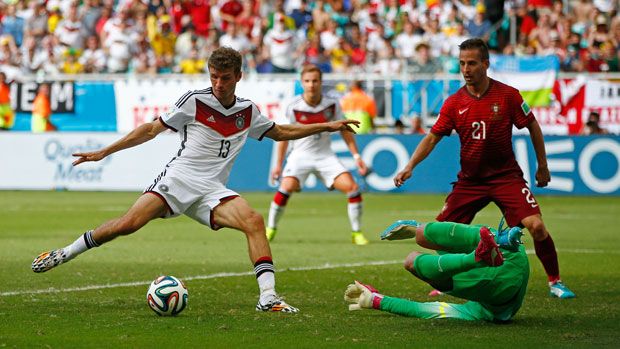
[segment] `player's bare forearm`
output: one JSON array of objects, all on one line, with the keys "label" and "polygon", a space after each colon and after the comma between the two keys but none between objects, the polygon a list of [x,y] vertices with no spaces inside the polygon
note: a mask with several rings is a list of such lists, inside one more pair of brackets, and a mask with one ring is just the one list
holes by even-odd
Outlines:
[{"label": "player's bare forearm", "polygon": [[83,162],[98,161],[118,151],[136,146],[152,139],[166,129],[160,121],[156,120],[142,125],[133,130],[125,136],[108,146],[99,150],[88,152],[75,153],[71,155],[78,157],[78,159],[73,162],[73,167]]},{"label": "player's bare forearm", "polygon": [[285,141],[298,139],[323,132],[329,132],[346,131],[356,133],[350,125],[358,125],[360,121],[352,120],[340,120],[324,123],[310,124],[302,125],[298,124],[290,125],[276,125],[264,135],[276,141]]},{"label": "player's bare forearm", "polygon": [[281,167],[284,161],[285,156],[288,148],[288,141],[280,141],[282,142],[278,142],[277,149],[277,164]]},{"label": "player's bare forearm", "polygon": [[418,145],[408,163],[403,170],[396,175],[394,179],[394,182],[397,187],[399,187],[404,184],[405,181],[410,178],[412,173],[413,169],[429,155],[432,151],[436,145],[442,138],[442,136],[431,133],[428,133]]},{"label": "player's bare forearm", "polygon": [[548,168],[543,134],[539,124],[535,119],[527,127],[530,133],[530,137],[535,151],[538,165],[535,177],[536,177],[536,183],[538,187],[545,187],[551,181],[550,174]]},{"label": "player's bare forearm", "polygon": [[360,175],[364,176],[368,173],[368,169],[365,163],[360,156],[359,151],[356,144],[354,135],[351,132],[341,131],[341,135],[347,146],[354,158],[359,171]]}]

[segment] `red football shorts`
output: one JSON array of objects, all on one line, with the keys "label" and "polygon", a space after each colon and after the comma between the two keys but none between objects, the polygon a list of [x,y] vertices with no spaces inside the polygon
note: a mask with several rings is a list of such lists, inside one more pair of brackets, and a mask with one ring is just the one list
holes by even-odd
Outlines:
[{"label": "red football shorts", "polygon": [[454,183],[452,192],[448,196],[445,201],[444,207],[436,219],[438,221],[446,221],[469,224],[473,219],[477,213],[491,202],[494,202],[500,209],[505,216],[506,222],[510,227],[519,226],[524,218],[533,215],[541,213],[538,203],[523,178],[503,178],[484,182],[486,183],[465,181],[460,180]]}]

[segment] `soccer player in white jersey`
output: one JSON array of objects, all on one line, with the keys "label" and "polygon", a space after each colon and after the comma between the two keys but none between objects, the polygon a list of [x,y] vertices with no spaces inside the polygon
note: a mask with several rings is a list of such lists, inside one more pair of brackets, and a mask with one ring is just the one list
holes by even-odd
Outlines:
[{"label": "soccer player in white jersey", "polygon": [[297,312],[296,308],[285,303],[276,293],[273,262],[262,216],[249,206],[247,201],[225,186],[234,161],[249,136],[262,141],[265,136],[278,141],[296,139],[323,132],[352,131],[349,121],[337,121],[307,125],[277,125],[261,114],[253,102],[235,96],[236,83],[241,79],[241,55],[236,51],[225,46],[214,51],[208,60],[208,66],[212,88],[188,92],[179,99],[172,110],[154,121],[140,126],[113,144],[96,151],[72,154],[78,158],[73,164],[100,160],[118,151],[135,146],[150,140],[167,129],[180,132],[181,144],[178,153],[164,168],[162,172],[125,214],[83,234],[69,246],[40,254],[32,263],[33,272],[44,272],[70,260],[90,249],[112,240],[116,237],[133,233],[155,218],[167,218],[184,214],[215,230],[224,227],[234,228],[243,232],[246,236],[249,248],[249,254],[257,279],[260,295],[256,311]]},{"label": "soccer player in white jersey", "polygon": [[[277,161],[272,172],[272,180],[282,180],[271,204],[266,232],[269,240],[273,240],[277,232],[277,224],[283,213],[288,200],[293,192],[300,191],[303,184],[311,173],[318,176],[329,190],[336,189],[348,195],[348,214],[352,231],[352,242],[358,245],[367,245],[368,241],[361,231],[362,197],[357,184],[351,175],[341,163],[331,149],[330,133],[324,132],[314,136],[289,142],[285,141],[278,143],[277,152]],[[287,108],[283,124],[298,125],[309,125],[331,121],[344,119],[338,100],[322,95],[322,75],[320,69],[312,64],[303,68],[301,74],[301,81],[303,89],[303,94],[295,99]],[[360,174],[365,175],[368,170],[358,151],[353,134],[348,132],[341,132],[342,137],[354,158]],[[289,144],[291,148],[283,171],[282,166]]]}]

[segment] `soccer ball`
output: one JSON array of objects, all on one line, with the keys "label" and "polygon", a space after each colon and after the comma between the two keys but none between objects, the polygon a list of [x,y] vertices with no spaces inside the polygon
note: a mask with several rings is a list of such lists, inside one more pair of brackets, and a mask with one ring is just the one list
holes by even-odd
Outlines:
[{"label": "soccer ball", "polygon": [[186,307],[188,299],[188,290],[182,281],[173,276],[160,276],[151,283],[147,293],[147,302],[150,308],[157,314],[161,316],[174,316],[178,314]]}]

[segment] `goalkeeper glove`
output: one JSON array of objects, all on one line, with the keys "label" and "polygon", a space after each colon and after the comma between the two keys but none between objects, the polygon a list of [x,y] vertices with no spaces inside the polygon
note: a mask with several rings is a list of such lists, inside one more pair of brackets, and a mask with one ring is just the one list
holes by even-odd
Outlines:
[{"label": "goalkeeper glove", "polygon": [[344,297],[345,301],[353,304],[349,304],[349,310],[360,310],[364,308],[369,309],[373,308],[378,310],[380,303],[384,296],[381,294],[374,288],[372,286],[363,284],[356,280],[353,284],[348,285]]}]

